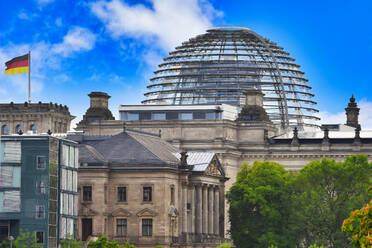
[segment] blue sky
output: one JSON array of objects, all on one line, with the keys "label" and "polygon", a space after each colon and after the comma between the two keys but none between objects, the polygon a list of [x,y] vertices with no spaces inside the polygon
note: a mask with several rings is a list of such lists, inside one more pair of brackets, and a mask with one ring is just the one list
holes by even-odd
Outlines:
[{"label": "blue sky", "polygon": [[[92,91],[104,91],[111,95],[110,106],[113,113],[117,116],[117,107],[121,104],[139,104],[142,99],[149,79],[163,57],[177,45],[191,37],[202,33],[211,26],[239,26],[248,27],[284,47],[302,68],[316,98],[321,117],[327,122],[344,122],[344,109],[351,94],[355,95],[361,107],[361,119],[363,127],[372,127],[372,91],[370,90],[372,81],[372,1],[318,0],[309,1],[275,0],[258,1],[250,0],[148,0],[144,1],[124,0],[96,0],[92,1],[64,0],[34,0],[12,1],[0,0],[0,67],[3,71],[5,62],[15,56],[21,55],[31,50],[32,56],[32,101],[55,102],[68,105],[72,113],[79,121],[89,105],[88,93]],[[3,72],[0,75],[0,102],[24,102],[27,98],[27,74],[5,76]]]}]

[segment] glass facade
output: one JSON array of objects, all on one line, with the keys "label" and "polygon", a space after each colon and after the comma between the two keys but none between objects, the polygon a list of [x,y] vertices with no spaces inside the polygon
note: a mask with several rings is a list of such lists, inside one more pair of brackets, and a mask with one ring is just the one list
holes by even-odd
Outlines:
[{"label": "glass facade", "polygon": [[62,157],[61,180],[60,178],[61,184],[60,207],[61,214],[60,225],[60,235],[62,238],[67,236],[74,235],[75,233],[78,199],[77,188],[77,184],[78,152],[78,147],[62,144]]},{"label": "glass facade", "polygon": [[311,87],[307,85],[308,80],[303,77],[304,73],[284,49],[273,42],[260,36],[251,30],[243,28],[218,28],[209,30],[205,34],[199,35],[184,42],[170,53],[169,57],[164,58],[164,63],[160,64],[148,87],[149,91],[144,95],[148,98],[142,102],[143,104],[168,105],[209,104],[219,104],[223,103],[235,105],[240,105],[244,96],[244,90],[251,89],[260,89],[264,94],[264,107],[272,121],[284,127],[293,126],[315,126],[315,121],[320,119],[314,115],[319,111],[315,108],[316,103],[313,99],[314,94],[310,93]]},{"label": "glass facade", "polygon": [[121,120],[126,121],[150,120],[216,120],[221,119],[221,115],[220,115],[215,111],[209,110],[211,111],[195,110],[190,110],[186,111],[167,111],[161,112],[157,111],[152,113],[148,111],[144,112],[138,111],[139,112],[120,111]]}]

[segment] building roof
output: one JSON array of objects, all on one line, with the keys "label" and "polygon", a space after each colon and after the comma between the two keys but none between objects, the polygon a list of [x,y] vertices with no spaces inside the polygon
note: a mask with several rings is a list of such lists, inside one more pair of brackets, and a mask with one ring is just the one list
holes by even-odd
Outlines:
[{"label": "building roof", "polygon": [[[187,160],[187,164],[191,166],[193,166],[193,171],[196,171],[201,172],[205,171],[212,161],[213,157],[214,159],[215,153],[213,152],[188,152],[187,155],[188,155]],[[174,153],[174,157],[175,155],[179,160],[181,157],[182,156],[178,153]]]},{"label": "building roof", "polygon": [[143,134],[126,131],[113,136],[91,136],[83,138],[79,146],[79,163],[105,163],[125,165],[146,165],[150,164],[154,165],[169,164],[178,164],[179,160],[172,154],[178,151],[177,149],[157,136]]}]

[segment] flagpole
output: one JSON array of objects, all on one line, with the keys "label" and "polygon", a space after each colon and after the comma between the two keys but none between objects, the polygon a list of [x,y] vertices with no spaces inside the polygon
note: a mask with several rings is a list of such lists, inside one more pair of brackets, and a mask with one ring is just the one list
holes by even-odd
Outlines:
[{"label": "flagpole", "polygon": [[29,90],[28,95],[28,102],[31,103],[31,75],[30,77],[31,73],[31,53],[29,50],[28,63],[28,67],[29,65],[28,72],[29,72],[28,75],[28,92]]}]

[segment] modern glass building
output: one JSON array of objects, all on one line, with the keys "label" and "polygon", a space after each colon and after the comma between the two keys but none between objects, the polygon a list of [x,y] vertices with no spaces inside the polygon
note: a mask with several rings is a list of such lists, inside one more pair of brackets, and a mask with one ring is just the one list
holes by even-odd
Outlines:
[{"label": "modern glass building", "polygon": [[242,102],[243,91],[249,89],[259,89],[265,94],[264,101],[264,106],[271,120],[283,128],[296,126],[300,129],[309,126],[316,126],[315,121],[320,119],[313,115],[319,111],[315,108],[316,103],[313,99],[314,95],[310,92],[311,88],[304,77],[299,65],[295,64],[294,59],[282,47],[246,28],[227,27],[210,29],[204,34],[192,38],[175,48],[159,67],[147,88],[146,99],[142,103],[148,105],[209,105],[228,104],[240,106]]},{"label": "modern glass building", "polygon": [[75,142],[46,135],[9,135],[1,136],[0,159],[0,241],[10,236],[17,237],[21,231],[36,234],[37,241],[47,247],[57,247],[60,239],[75,234],[77,215],[77,182],[78,150]]}]

